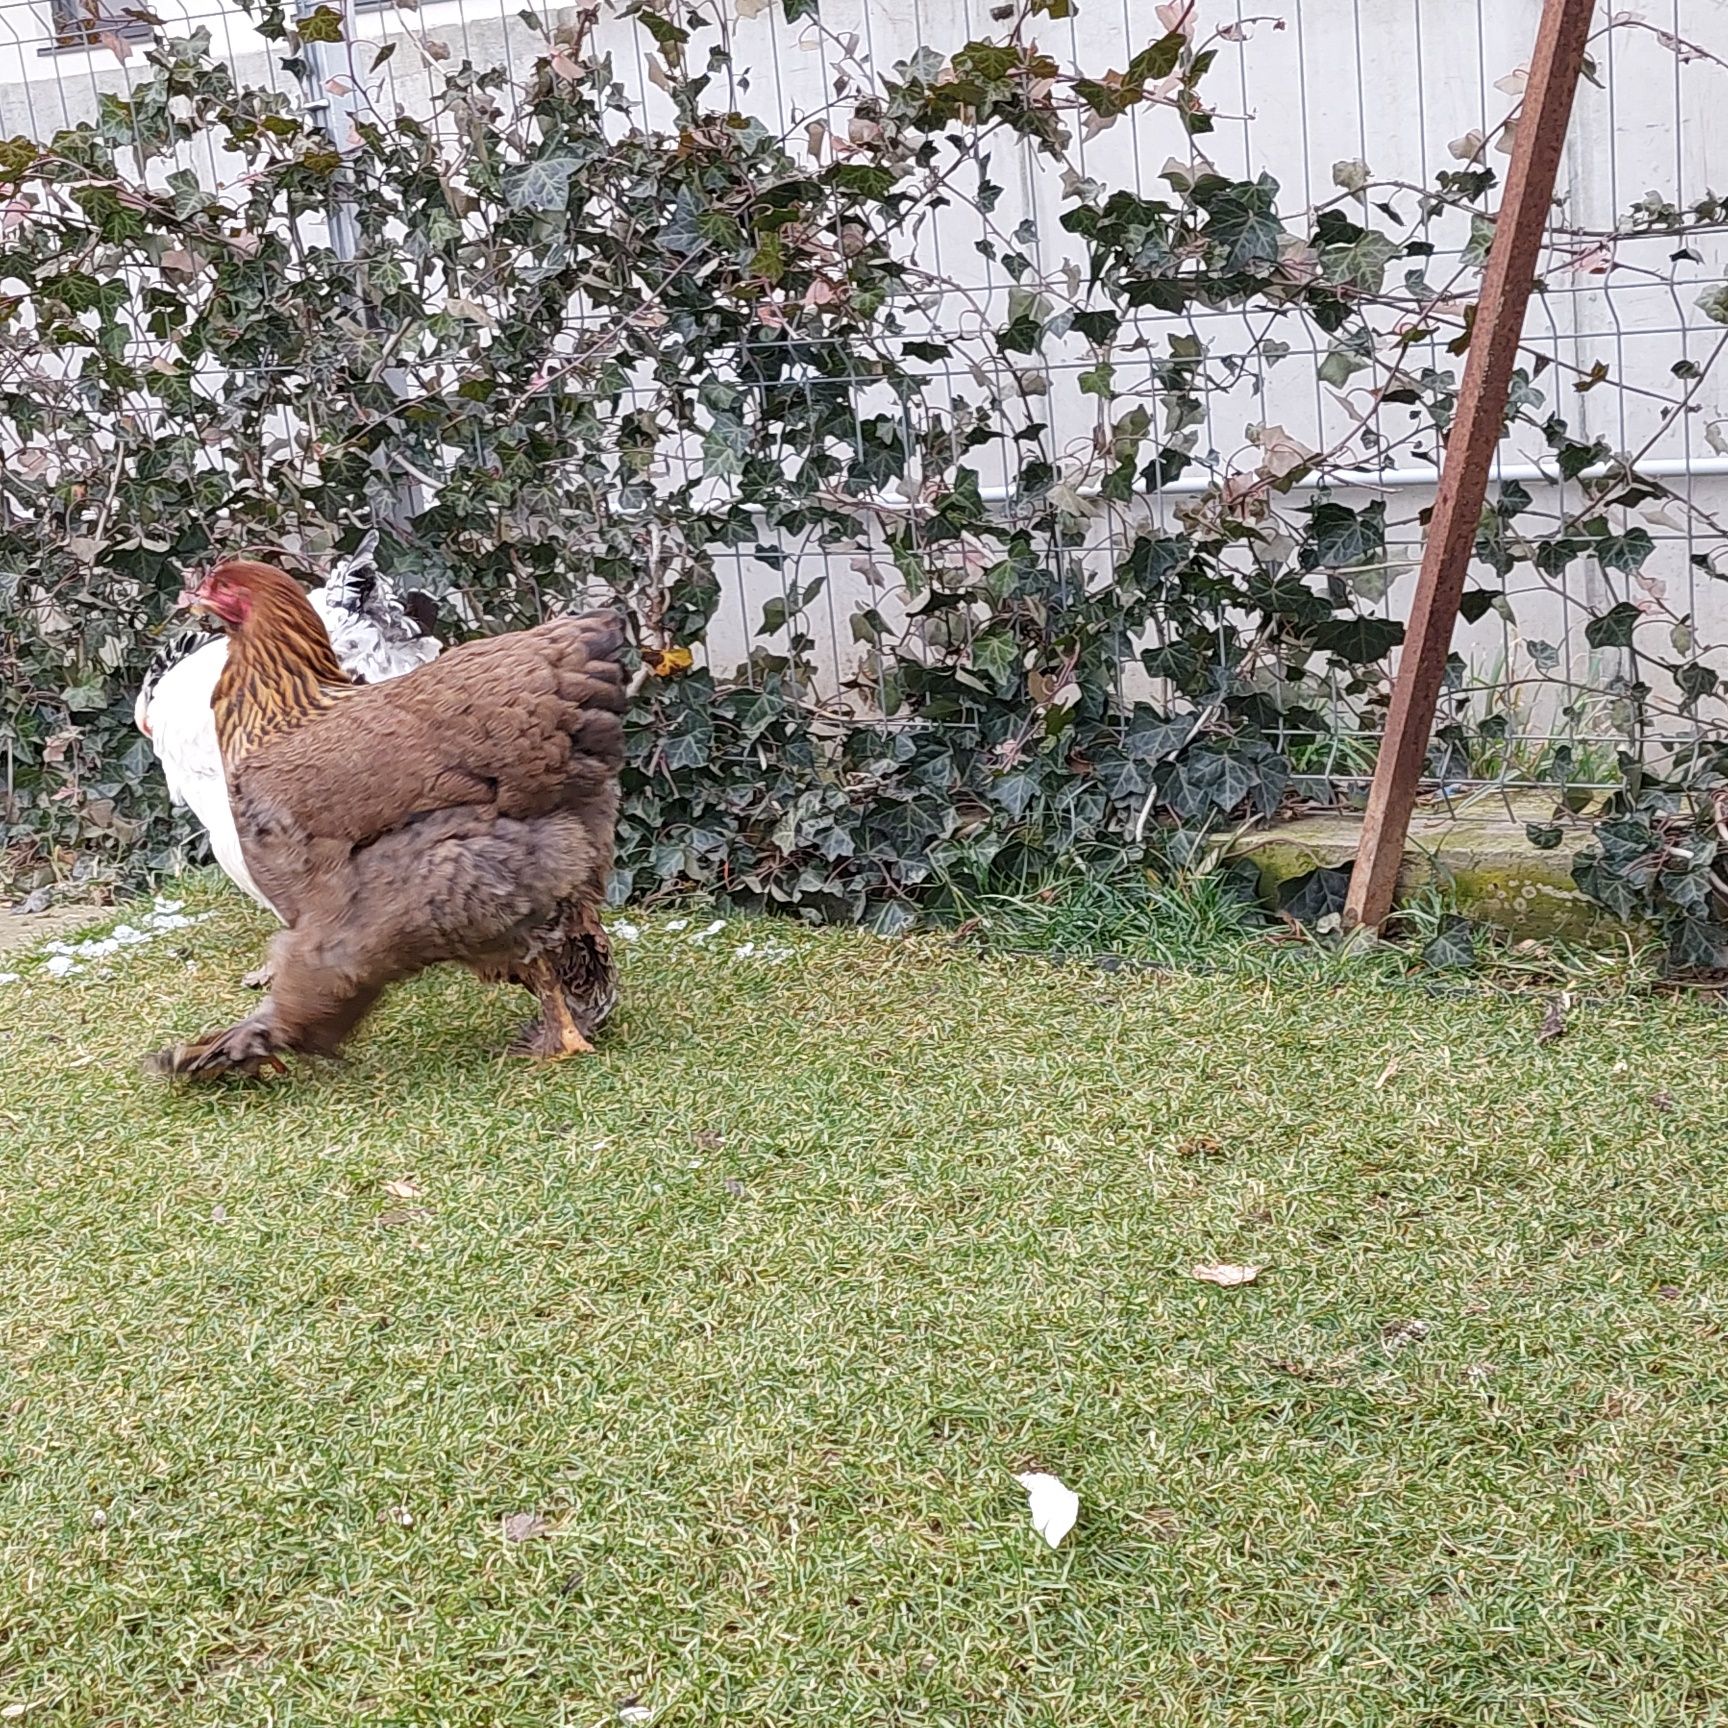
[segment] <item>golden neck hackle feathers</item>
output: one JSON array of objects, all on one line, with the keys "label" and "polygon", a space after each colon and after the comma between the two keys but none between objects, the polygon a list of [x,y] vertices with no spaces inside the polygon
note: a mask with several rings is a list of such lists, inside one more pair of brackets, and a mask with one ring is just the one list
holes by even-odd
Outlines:
[{"label": "golden neck hackle feathers", "polygon": [[251,602],[245,620],[229,627],[229,653],[212,695],[219,745],[226,765],[240,761],[271,736],[291,729],[334,706],[346,691],[355,687],[337,660],[325,627],[298,584],[272,566],[236,561],[220,567],[225,579],[242,585]]}]

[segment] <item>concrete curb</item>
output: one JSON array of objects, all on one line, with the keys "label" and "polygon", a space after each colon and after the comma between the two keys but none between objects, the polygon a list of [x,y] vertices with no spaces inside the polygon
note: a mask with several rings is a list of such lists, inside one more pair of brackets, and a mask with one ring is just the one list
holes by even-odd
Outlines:
[{"label": "concrete curb", "polygon": [[[1399,880],[1400,898],[1433,886],[1447,892],[1461,912],[1520,937],[1600,941],[1606,933],[1624,928],[1588,900],[1573,884],[1570,864],[1585,842],[1584,830],[1568,830],[1560,846],[1544,852],[1528,842],[1525,821],[1550,821],[1551,803],[1544,801],[1527,813],[1498,803],[1491,812],[1419,815],[1412,823]],[[1260,871],[1262,893],[1270,902],[1281,884],[1318,867],[1338,867],[1354,859],[1363,829],[1360,816],[1331,813],[1300,818],[1274,829],[1245,837],[1236,847],[1236,855],[1251,858]]]}]

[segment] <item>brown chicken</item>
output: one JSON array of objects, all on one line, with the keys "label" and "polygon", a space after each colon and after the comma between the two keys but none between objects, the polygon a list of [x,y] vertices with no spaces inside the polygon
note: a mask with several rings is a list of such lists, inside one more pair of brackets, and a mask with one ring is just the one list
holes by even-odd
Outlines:
[{"label": "brown chicken", "polygon": [[272,992],[248,1019],[152,1057],[158,1072],[189,1079],[283,1068],[283,1052],[334,1053],[389,985],[440,962],[458,961],[489,980],[515,982],[536,994],[542,1011],[515,1048],[546,1059],[582,1052],[616,999],[615,968],[598,914],[611,868],[626,704],[622,621],[612,613],[591,613],[460,646],[397,680],[375,685],[349,681],[307,596],[282,571],[252,562],[218,564],[183,601],[221,622],[231,648],[211,701],[246,868],[287,926],[274,940]]}]

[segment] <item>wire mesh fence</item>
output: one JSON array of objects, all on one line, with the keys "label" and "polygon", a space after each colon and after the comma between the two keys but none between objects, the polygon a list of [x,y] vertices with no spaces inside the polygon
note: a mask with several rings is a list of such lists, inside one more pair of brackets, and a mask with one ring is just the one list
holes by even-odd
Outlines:
[{"label": "wire mesh fence", "polygon": [[[795,650],[810,700],[840,724],[898,719],[886,638],[990,630],[974,607],[932,615],[924,591],[998,556],[967,533],[940,532],[958,468],[996,523],[1051,522],[1056,601],[1116,584],[1140,545],[1212,531],[1248,582],[1286,529],[1334,506],[1374,532],[1310,572],[1369,616],[1396,622],[1408,599],[1503,161],[1515,122],[1538,0],[1321,0],[1129,5],[1037,6],[1010,28],[1023,94],[1038,82],[1041,51],[1098,76],[1069,79],[1060,152],[1031,127],[990,132],[983,109],[960,107],[974,144],[924,161],[894,220],[905,293],[893,316],[906,382],[874,362],[777,376],[782,413],[847,421],[845,474],[802,480],[812,507],[741,528],[753,506],[727,443],[737,416],[717,386],[621,486],[580,441],[543,436],[538,509],[573,539],[587,517],[619,522],[632,556],[671,585],[698,555],[723,590],[691,653],[751,684]],[[1721,527],[1728,505],[1728,429],[1715,366],[1728,331],[1719,206],[1708,175],[1728,108],[1728,12],[1715,0],[1655,0],[1641,11],[1601,9],[1589,87],[1580,94],[1490,514],[1432,765],[1441,787],[1612,783],[1621,754],[1667,756],[1714,735],[1720,715],[1708,644],[1728,637]],[[203,133],[149,146],[139,92],[160,89],[160,43],[202,34],[234,82],[319,125],[346,162],[322,197],[264,213],[292,248],[359,249],[344,181],[362,155],[412,135],[434,166],[484,125],[531,163],[539,111],[524,97],[580,48],[611,60],[607,137],[692,134],[690,39],[707,31],[709,106],[763,132],[811,173],[867,159],[898,91],[973,77],[966,53],[1009,14],[958,0],[661,8],[541,13],[500,0],[306,7],[277,40],[262,13],[190,2],[143,12],[106,0],[0,0],[0,135],[136,134],[141,184],[172,195],[180,173],[242,205],[258,160]],[[1202,173],[1242,186],[1275,181],[1289,296],[1219,292],[1171,309],[1131,293],[1102,341],[1091,308],[1101,254],[1073,212],[1186,197]],[[1251,630],[1219,641],[1220,677],[1270,698],[1265,728],[1312,796],[1346,794],[1371,771],[1390,660],[1298,666]],[[546,311],[555,328],[524,391],[552,425],[592,412],[582,387],[617,348],[608,433],[615,444],[666,400],[649,360],[616,342],[620,323],[677,316],[675,297],[631,311],[578,286]],[[366,451],[370,503],[423,543],[491,456],[461,443],[447,417],[425,441],[397,438]],[[80,352],[45,362],[39,313],[26,307],[5,338],[30,353],[42,413],[0,455],[47,481],[107,438],[80,410]],[[741,355],[780,349],[789,325],[846,292],[849,249],[877,238],[839,225],[833,270],[791,300],[764,290]],[[1117,653],[1119,710],[1171,695],[1163,618],[1124,622]],[[273,471],[319,478],[320,380],[301,375],[274,424]],[[449,398],[465,376],[450,354],[385,351],[375,369],[395,404]],[[1210,58],[1203,129],[1177,70],[1148,71],[1147,43],[1175,38]],[[180,366],[178,335],[137,303],[122,318],[132,361]],[[234,362],[193,364],[199,438],[212,445],[209,402],[249,391]],[[693,548],[645,506],[650,495],[680,497],[729,533]],[[1342,271],[1356,324],[1328,330],[1294,291]],[[1124,486],[1114,452],[1136,410],[1165,454]],[[449,317],[485,326],[491,309],[432,271]],[[459,547],[404,567],[463,601],[447,570]],[[157,396],[135,410],[164,439],[175,433],[175,406]],[[811,441],[786,440],[787,471],[810,467]],[[768,391],[734,371],[727,389]],[[165,99],[188,120],[199,98]]]}]

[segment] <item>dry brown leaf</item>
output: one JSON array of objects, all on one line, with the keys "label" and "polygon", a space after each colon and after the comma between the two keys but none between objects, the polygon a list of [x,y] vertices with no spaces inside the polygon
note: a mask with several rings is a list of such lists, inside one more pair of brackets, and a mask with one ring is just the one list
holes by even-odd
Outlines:
[{"label": "dry brown leaf", "polygon": [[1263,458],[1259,470],[1261,475],[1276,480],[1306,467],[1314,461],[1317,453],[1287,432],[1282,425],[1249,426],[1247,434],[1249,441],[1261,450]]},{"label": "dry brown leaf", "polygon": [[375,1224],[380,1227],[388,1228],[423,1220],[431,1216],[430,1212],[424,1207],[410,1206],[390,1209],[376,1215]]},{"label": "dry brown leaf", "polygon": [[1155,9],[1157,17],[1168,33],[1179,33],[1186,38],[1192,38],[1194,31],[1199,0],[1166,0],[1166,3],[1157,5]]},{"label": "dry brown leaf", "polygon": [[1212,1159],[1223,1155],[1222,1143],[1214,1136],[1207,1133],[1187,1137],[1177,1143],[1174,1149],[1176,1157],[1186,1159]]},{"label": "dry brown leaf", "polygon": [[420,1198],[423,1191],[411,1176],[383,1181],[381,1185],[385,1193],[397,1199],[412,1200]]},{"label": "dry brown leaf", "polygon": [[1431,1329],[1430,1324],[1419,1319],[1407,1318],[1386,1323],[1381,1329],[1382,1344],[1389,1351],[1397,1351],[1419,1343],[1428,1336]]},{"label": "dry brown leaf", "polygon": [[1190,1274],[1195,1279],[1228,1288],[1249,1284],[1257,1279],[1262,1269],[1258,1266],[1219,1263],[1196,1265]]},{"label": "dry brown leaf", "polygon": [[506,1515],[502,1521],[504,1537],[510,1542],[519,1543],[544,1535],[549,1528],[548,1521],[541,1514],[529,1512],[520,1512]]},{"label": "dry brown leaf", "polygon": [[1566,1008],[1568,999],[1563,995],[1551,999],[1547,1005],[1543,1020],[1535,1038],[1539,1045],[1550,1043],[1564,1036],[1567,1030]]}]

